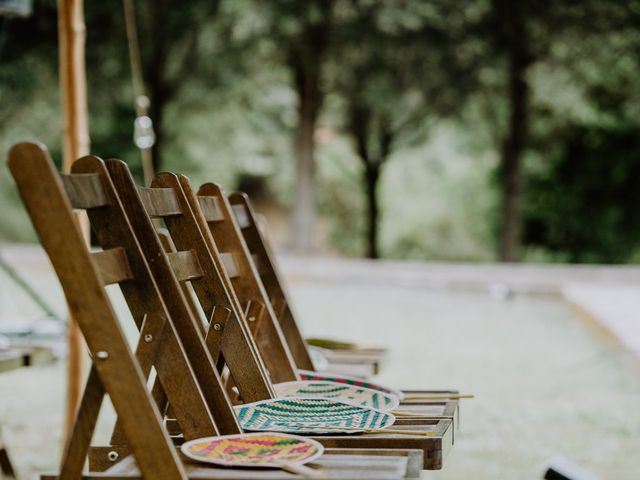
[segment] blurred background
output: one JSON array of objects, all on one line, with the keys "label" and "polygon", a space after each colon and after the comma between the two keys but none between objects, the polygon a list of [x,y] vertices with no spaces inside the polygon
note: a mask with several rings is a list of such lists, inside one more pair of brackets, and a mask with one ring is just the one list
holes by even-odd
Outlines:
[{"label": "blurred background", "polygon": [[[265,214],[307,334],[344,337],[389,346],[389,364],[379,379],[400,387],[457,388],[477,394],[477,399],[463,406],[461,429],[444,471],[424,478],[539,478],[548,457],[565,454],[602,478],[635,479],[640,471],[640,363],[640,234],[640,1],[426,0],[135,0],[141,71],[155,133],[152,157],[155,170],[181,171],[196,184],[216,180],[229,192],[239,189],[250,193],[257,209]],[[17,141],[37,140],[46,144],[58,165],[62,158],[56,0],[33,0],[28,17],[0,16],[0,153]],[[130,55],[121,2],[85,1],[86,54],[91,152],[104,158],[121,157],[143,182],[140,152],[133,141],[135,113]],[[57,432],[62,416],[64,368],[55,366],[4,373],[0,379],[0,419],[22,472],[56,468],[58,453],[41,431]],[[0,187],[2,259],[45,298],[60,319],[66,316],[63,298],[41,252],[29,245],[37,240],[6,166],[0,162]],[[0,323],[37,319],[42,311],[5,270],[0,275]],[[47,454],[35,459],[23,443],[37,444]],[[418,372],[406,367],[422,357],[426,366]],[[373,264],[356,258],[384,259]],[[47,384],[48,397],[37,394]]]},{"label": "blurred background", "polygon": [[[240,187],[259,197],[283,246],[343,255],[425,260],[633,263],[638,260],[640,190],[635,183],[640,170],[638,125],[640,90],[637,80],[640,46],[640,2],[595,1],[397,1],[315,0],[311,1],[187,0],[158,2],[136,1],[143,74],[156,134],[153,160],[157,170],[181,170],[197,181],[216,180],[230,191]],[[1,17],[0,44],[0,150],[4,152],[19,139],[37,139],[47,144],[56,160],[60,158],[60,107],[57,77],[57,25],[55,0],[35,0],[30,18]],[[122,157],[140,174],[139,154],[132,140],[135,115],[126,32],[120,2],[85,2],[91,151],[103,157]],[[11,241],[34,240],[34,235],[3,164],[0,189],[3,211],[0,238]]]}]

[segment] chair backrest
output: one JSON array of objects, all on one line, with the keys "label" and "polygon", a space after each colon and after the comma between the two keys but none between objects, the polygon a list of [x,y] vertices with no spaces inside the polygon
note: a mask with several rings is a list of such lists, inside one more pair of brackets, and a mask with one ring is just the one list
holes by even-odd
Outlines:
[{"label": "chair backrest", "polygon": [[[236,192],[230,195],[225,205],[229,205],[232,213],[231,220],[225,215],[224,221],[219,224],[223,228],[230,230],[229,223],[234,223],[235,229],[240,232],[249,255],[255,266],[267,296],[271,302],[289,346],[299,368],[307,370],[315,371],[306,342],[292,312],[282,277],[276,265],[275,257],[258,224],[256,215],[253,209],[248,196],[243,193]],[[209,184],[204,184],[198,192],[200,196],[216,195],[216,189]],[[219,225],[215,222],[209,222],[210,227],[215,228]]]},{"label": "chair backrest", "polygon": [[[72,434],[64,455],[61,478],[80,478],[104,395],[108,393],[118,415],[124,437],[145,477],[163,479],[187,479],[184,468],[162,422],[162,416],[147,386],[145,372],[152,364],[165,381],[166,395],[173,395],[177,388],[185,388],[191,398],[183,401],[176,397],[171,400],[195,408],[182,417],[183,426],[190,434],[213,433],[217,431],[186,362],[177,349],[179,345],[161,303],[147,310],[139,303],[132,312],[143,334],[137,349],[146,363],[141,365],[130,348],[105,288],[107,284],[120,283],[130,302],[140,294],[131,280],[140,273],[140,266],[128,253],[137,245],[121,237],[123,212],[102,162],[94,157],[85,157],[77,162],[79,174],[59,176],[45,149],[38,144],[22,143],[11,148],[8,163],[35,229],[61,283],[72,315],[82,331],[92,358],[92,366]],[[90,253],[72,208],[86,209],[94,225],[100,224],[95,233],[104,240],[105,228],[114,228],[113,234],[105,243],[109,244],[103,252]],[[149,350],[177,355],[174,366],[154,355]],[[173,378],[181,375],[188,378]]]},{"label": "chair backrest", "polygon": [[[225,277],[244,312],[262,356],[266,363],[273,381],[278,382],[290,381],[299,379],[296,362],[289,349],[286,339],[264,290],[255,272],[255,267],[247,255],[246,246],[240,235],[233,228],[229,231],[221,230],[212,230],[208,223],[222,218],[228,210],[228,205],[220,205],[216,197],[198,198],[186,176],[177,175],[183,193],[189,203],[193,214],[207,243],[212,246],[212,253],[224,267]],[[226,200],[222,194],[222,201]]]},{"label": "chair backrest", "polygon": [[[106,165],[132,225],[167,304],[177,304],[185,315],[188,310],[179,282],[168,282],[164,279],[178,277],[179,281],[190,282],[197,295],[205,315],[209,322],[210,328],[203,327],[209,351],[218,365],[220,356],[229,369],[243,400],[248,402],[272,398],[274,394],[267,372],[256,350],[241,311],[221,276],[220,266],[216,264],[194,218],[176,179],[172,187],[160,183],[160,179],[170,183],[172,175],[163,173],[155,179],[150,188],[137,187],[125,163],[118,160],[107,160]],[[166,254],[151,218],[161,219],[171,235],[172,242],[178,251]]]}]

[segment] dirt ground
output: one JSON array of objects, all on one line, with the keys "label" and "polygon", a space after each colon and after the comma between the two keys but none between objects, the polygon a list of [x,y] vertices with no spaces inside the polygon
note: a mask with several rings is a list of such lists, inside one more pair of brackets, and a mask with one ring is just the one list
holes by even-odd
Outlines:
[{"label": "dirt ground", "polygon": [[[389,355],[377,380],[399,387],[456,388],[477,397],[462,404],[460,431],[456,435],[456,443],[441,472],[425,472],[424,478],[436,480],[476,479],[540,479],[548,458],[561,453],[604,479],[638,479],[640,468],[640,373],[630,355],[588,328],[573,308],[558,297],[546,295],[516,295],[503,301],[485,291],[453,291],[380,282],[358,283],[331,278],[309,280],[297,277],[291,283],[291,293],[307,336],[330,336],[389,346]],[[36,472],[56,470],[59,461],[64,391],[64,363],[44,367],[24,369],[0,375],[0,422],[6,442],[21,476],[24,480],[36,478]],[[3,315],[20,309],[15,306],[17,295],[8,295],[6,279],[0,281]],[[110,413],[101,423],[98,441],[107,437]],[[51,279],[40,280],[40,288],[50,288],[56,298],[56,288]]]}]

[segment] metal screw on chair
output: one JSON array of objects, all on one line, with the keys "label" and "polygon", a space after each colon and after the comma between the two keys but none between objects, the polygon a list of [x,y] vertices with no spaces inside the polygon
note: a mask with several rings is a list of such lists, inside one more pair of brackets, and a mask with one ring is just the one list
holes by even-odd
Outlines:
[{"label": "metal screw on chair", "polygon": [[101,360],[105,360],[109,358],[109,354],[107,351],[101,350],[96,353],[96,357]]},{"label": "metal screw on chair", "polygon": [[119,459],[119,454],[115,451],[110,451],[109,453],[108,451],[107,457],[109,461],[114,462]]},{"label": "metal screw on chair", "polygon": [[145,334],[144,336],[144,340],[147,344],[148,343],[152,342],[153,339],[153,335],[151,334]]},{"label": "metal screw on chair", "polygon": [[249,318],[248,316],[248,321],[252,322],[255,321],[256,317],[254,316],[250,316]]},{"label": "metal screw on chair", "polygon": [[213,329],[216,331],[218,331],[222,330],[222,325],[220,323],[216,323],[213,325]]}]

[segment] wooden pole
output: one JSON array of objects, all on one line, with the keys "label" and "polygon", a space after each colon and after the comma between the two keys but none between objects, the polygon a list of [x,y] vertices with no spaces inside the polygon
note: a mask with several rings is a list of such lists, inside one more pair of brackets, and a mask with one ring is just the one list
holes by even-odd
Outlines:
[{"label": "wooden pole", "polygon": [[[85,32],[83,0],[58,0],[59,62],[59,68],[63,126],[62,136],[63,144],[63,170],[68,173],[74,161],[89,153],[90,141],[88,123],[85,62]],[[67,403],[65,419],[65,438],[69,437],[82,393],[82,383],[85,358],[85,350],[82,335],[76,322],[70,314],[68,322],[68,372]],[[88,242],[89,240],[89,226],[86,214],[82,213],[77,219]]]}]

